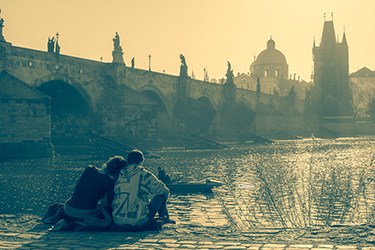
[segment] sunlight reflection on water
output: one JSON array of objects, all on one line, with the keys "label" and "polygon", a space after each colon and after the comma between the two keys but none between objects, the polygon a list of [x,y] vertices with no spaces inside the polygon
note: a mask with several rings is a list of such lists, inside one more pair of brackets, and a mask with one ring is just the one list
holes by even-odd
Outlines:
[{"label": "sunlight reflection on water", "polygon": [[[267,147],[254,148],[248,155],[244,155],[244,159],[252,163],[238,168],[244,175],[233,174],[228,177],[228,190],[218,190],[217,196],[236,224],[243,228],[256,227],[300,227],[318,225],[344,223],[365,223],[371,221],[374,216],[374,181],[368,181],[368,177],[374,177],[374,169],[371,163],[374,155],[374,142],[372,137],[334,140],[321,140],[280,141]],[[241,183],[250,184],[255,187],[251,189],[237,188]]]},{"label": "sunlight reflection on water", "polygon": [[169,200],[168,208],[171,216],[175,219],[178,224],[185,224],[190,225],[199,224],[205,227],[220,227],[225,226],[228,222],[226,215],[222,213],[222,206],[218,202],[212,195],[193,194],[189,195],[180,195],[172,194]]},{"label": "sunlight reflection on water", "polygon": [[[215,190],[213,194],[185,193],[172,193],[168,205],[171,215],[179,224],[193,225],[198,224],[208,227],[217,227],[224,226],[231,222],[242,228],[261,227],[295,227],[329,223],[366,223],[374,218],[375,182],[368,178],[374,176],[375,170],[372,162],[374,155],[374,137],[361,137],[363,138],[317,139],[313,140],[309,139],[286,141],[278,141],[274,144],[260,145],[239,145],[230,149],[210,150],[168,150],[153,152],[161,158],[146,158],[144,166],[156,175],[158,166],[163,168],[174,178],[181,178],[185,181],[197,181],[213,178],[226,184]],[[0,213],[32,213],[42,216],[50,204],[63,202],[69,198],[78,179],[84,168],[90,164],[100,167],[107,159],[93,161],[81,156],[40,159],[29,159],[6,162],[0,162],[0,191],[3,198],[0,202]]]}]

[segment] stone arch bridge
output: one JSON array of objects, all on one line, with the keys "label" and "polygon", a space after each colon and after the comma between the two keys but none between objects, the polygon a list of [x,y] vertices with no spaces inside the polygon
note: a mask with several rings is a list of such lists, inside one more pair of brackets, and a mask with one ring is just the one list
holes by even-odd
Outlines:
[{"label": "stone arch bridge", "polygon": [[[182,131],[187,131],[207,135],[236,135],[240,132],[256,133],[257,127],[265,127],[256,123],[257,114],[263,105],[263,110],[273,109],[275,113],[283,111],[283,101],[280,97],[243,89],[237,89],[233,83],[217,84],[193,79],[182,73],[178,76],[138,69],[133,67],[128,67],[123,63],[108,63],[84,59],[51,52],[40,51],[14,46],[4,40],[0,44],[0,70],[5,71],[45,94],[51,98],[51,123],[52,139],[62,139],[68,136],[74,137],[93,131],[108,137],[125,141],[137,145],[141,142],[151,145],[160,139],[167,141]],[[294,109],[301,109],[299,103]]]}]

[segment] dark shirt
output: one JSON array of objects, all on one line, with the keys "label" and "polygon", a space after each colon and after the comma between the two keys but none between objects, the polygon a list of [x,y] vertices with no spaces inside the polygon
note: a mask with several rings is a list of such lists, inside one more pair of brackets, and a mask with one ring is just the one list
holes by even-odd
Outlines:
[{"label": "dark shirt", "polygon": [[84,171],[79,180],[75,188],[72,198],[68,201],[68,205],[78,209],[87,209],[91,210],[96,208],[98,204],[98,201],[104,197],[107,192],[107,203],[111,206],[114,196],[114,181],[110,177],[99,172],[96,168],[92,166],[88,166]]},{"label": "dark shirt", "polygon": [[167,183],[170,182],[170,176],[167,174],[166,174],[165,170],[161,169],[160,171],[159,169],[158,178],[158,179],[162,181],[163,183]]}]

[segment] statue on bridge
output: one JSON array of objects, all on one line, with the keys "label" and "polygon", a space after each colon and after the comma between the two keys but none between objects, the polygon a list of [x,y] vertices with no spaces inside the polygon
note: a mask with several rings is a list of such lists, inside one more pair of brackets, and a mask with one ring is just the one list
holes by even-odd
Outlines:
[{"label": "statue on bridge", "polygon": [[48,41],[47,49],[48,47],[48,52],[54,52],[54,43],[55,45],[54,37],[50,38],[49,36]]},{"label": "statue on bridge", "polygon": [[0,10],[0,42],[5,42],[5,39],[3,35],[3,31],[4,23],[3,25],[4,21],[2,17],[1,19],[1,8]]},{"label": "statue on bridge", "polygon": [[230,109],[234,108],[231,106],[236,103],[236,86],[234,83],[233,77],[234,77],[230,62],[228,61],[227,60],[228,66],[228,68],[226,74],[227,79],[226,82],[223,87],[224,100],[226,100],[224,102],[229,105]]},{"label": "statue on bridge", "polygon": [[185,58],[182,54],[180,54],[181,64],[181,66],[187,67],[186,63]]},{"label": "statue on bridge", "polygon": [[60,34],[56,33],[56,37],[48,38],[47,51],[50,52],[55,52],[56,54],[60,54],[60,50],[61,48],[58,42],[59,35]]},{"label": "statue on bridge", "polygon": [[231,70],[231,65],[229,61],[227,61],[228,65],[228,67],[226,75],[227,79],[227,83],[231,83],[234,84],[233,78],[234,76],[232,68]]},{"label": "statue on bridge", "polygon": [[113,37],[114,46],[114,50],[118,49],[120,46],[120,39],[118,34],[117,31],[114,39]]},{"label": "statue on bridge", "polygon": [[135,57],[133,57],[131,61],[131,68],[134,68],[135,66]]},{"label": "statue on bridge", "polygon": [[60,48],[62,47],[60,47],[58,42],[59,36],[58,32],[57,34],[56,32],[56,37],[55,48],[55,52],[56,54],[60,54]]},{"label": "statue on bridge", "polygon": [[180,69],[180,77],[187,77],[188,75],[188,71],[187,73],[188,67],[186,63],[185,57],[181,54],[180,55],[181,64]]},{"label": "statue on bridge", "polygon": [[60,54],[60,47],[58,43],[58,41],[56,41],[56,47],[55,52],[56,54]]},{"label": "statue on bridge", "polygon": [[112,53],[113,59],[113,63],[119,63],[124,64],[124,62],[122,48],[120,45],[120,38],[117,32],[116,33],[115,38],[113,38],[114,47],[114,51]]}]

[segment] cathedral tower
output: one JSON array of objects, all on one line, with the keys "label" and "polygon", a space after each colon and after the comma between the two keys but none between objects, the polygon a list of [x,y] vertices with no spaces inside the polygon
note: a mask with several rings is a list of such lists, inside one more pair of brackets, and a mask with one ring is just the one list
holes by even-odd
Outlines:
[{"label": "cathedral tower", "polygon": [[346,36],[344,31],[341,43],[336,38],[333,22],[332,20],[330,21],[325,21],[324,24],[320,47],[316,46],[314,41],[313,49],[314,71],[314,85],[319,89],[321,105],[320,115],[323,117],[348,116],[352,116],[353,114],[351,90],[349,86],[349,70],[348,47]]}]

